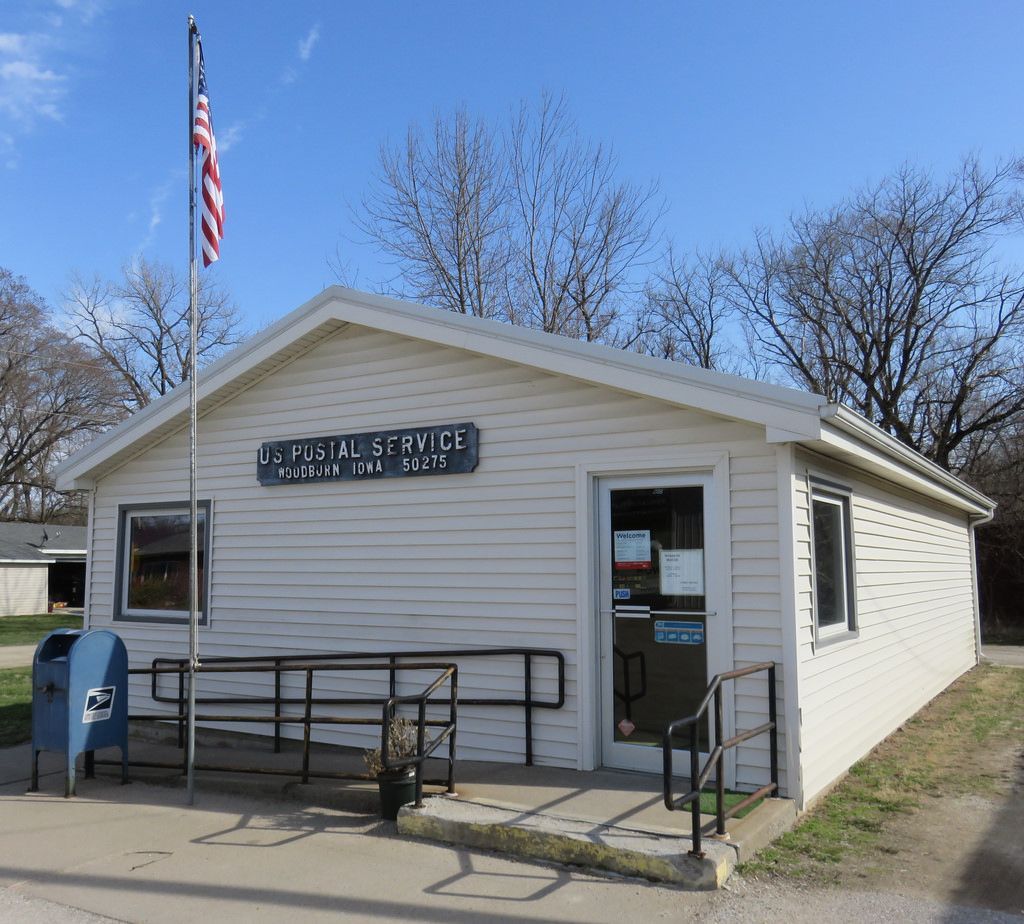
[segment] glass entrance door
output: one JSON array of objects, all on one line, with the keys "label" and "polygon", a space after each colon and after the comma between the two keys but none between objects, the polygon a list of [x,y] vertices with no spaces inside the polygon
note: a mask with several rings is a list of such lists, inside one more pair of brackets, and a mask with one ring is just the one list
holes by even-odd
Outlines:
[{"label": "glass entrance door", "polygon": [[[695,476],[686,479],[612,478],[601,483],[600,502],[603,762],[624,769],[657,770],[661,767],[661,737],[668,722],[694,713],[708,684],[708,590],[705,532],[708,477]],[[707,724],[701,730],[702,751],[707,751]]]}]

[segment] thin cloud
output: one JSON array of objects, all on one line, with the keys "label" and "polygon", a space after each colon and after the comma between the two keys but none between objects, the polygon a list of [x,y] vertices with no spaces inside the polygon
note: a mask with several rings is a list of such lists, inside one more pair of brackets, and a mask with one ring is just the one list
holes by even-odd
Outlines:
[{"label": "thin cloud", "polygon": [[9,119],[9,128],[17,126],[24,130],[30,130],[40,118],[58,121],[63,117],[60,104],[66,92],[66,78],[51,68],[43,59],[47,42],[44,37],[25,33],[0,33],[0,115]]},{"label": "thin cloud", "polygon": [[298,44],[298,52],[300,60],[305,62],[310,59],[312,52],[320,37],[320,28],[319,24],[315,24],[310,30],[304,39],[301,39]]},{"label": "thin cloud", "polygon": [[76,13],[81,21],[87,23],[104,10],[106,4],[104,0],[55,0],[55,5],[64,11]]},{"label": "thin cloud", "polygon": [[237,121],[228,126],[223,132],[217,130],[216,137],[217,149],[219,154],[225,153],[233,146],[242,140],[245,127],[245,123],[241,121]]},{"label": "thin cloud", "polygon": [[[82,29],[69,33],[75,24],[86,25],[104,10],[107,0],[55,0],[49,11],[43,11],[34,19],[37,31],[18,31],[0,32],[0,155],[5,167],[12,169],[17,166],[17,146],[21,137],[32,132],[40,122],[59,122],[63,120],[65,100],[69,91],[67,51],[82,43]],[[40,21],[45,22],[45,30],[39,30]]]},{"label": "thin cloud", "polygon": [[[175,188],[182,185],[182,171],[175,169],[170,174],[165,181],[156,187],[151,194],[149,202],[149,216],[146,234],[142,240],[133,250],[133,259],[140,255],[154,243],[158,229],[163,221],[164,209],[166,204]],[[128,216],[130,220],[134,216]]]},{"label": "thin cloud", "polygon": [[297,56],[295,61],[285,66],[280,75],[279,81],[282,86],[289,86],[295,83],[299,78],[302,66],[309,61],[320,38],[320,26],[318,22],[312,26],[306,36],[297,42]]}]

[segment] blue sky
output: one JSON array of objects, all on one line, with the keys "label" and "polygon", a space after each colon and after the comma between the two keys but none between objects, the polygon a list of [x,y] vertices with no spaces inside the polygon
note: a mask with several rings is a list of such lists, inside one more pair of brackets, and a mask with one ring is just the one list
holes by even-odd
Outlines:
[{"label": "blue sky", "polygon": [[220,146],[227,219],[217,277],[232,292],[251,328],[270,323],[335,280],[327,260],[338,252],[361,287],[374,289],[394,272],[355,231],[352,211],[368,186],[380,143],[463,103],[472,113],[497,119],[545,89],[564,96],[586,135],[614,147],[623,179],[658,183],[667,207],[661,229],[683,249],[741,246],[756,226],[777,226],[802,205],[827,205],[908,160],[944,174],[972,150],[989,162],[1024,152],[1024,6],[1017,2],[741,2],[403,2],[385,3],[299,2],[133,3],[110,0],[0,0],[0,264],[21,275],[55,307],[71,273],[112,275],[135,254],[187,266],[187,98],[186,15],[194,12],[203,33],[211,101]]}]

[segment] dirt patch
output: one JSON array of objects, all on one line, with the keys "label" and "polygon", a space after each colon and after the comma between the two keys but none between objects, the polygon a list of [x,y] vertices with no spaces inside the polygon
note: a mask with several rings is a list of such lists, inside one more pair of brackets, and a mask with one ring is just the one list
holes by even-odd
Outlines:
[{"label": "dirt patch", "polygon": [[971,671],[881,744],[793,831],[743,869],[745,875],[927,897],[945,902],[1017,913],[1024,913],[1024,670],[983,666]]},{"label": "dirt patch", "polygon": [[[914,895],[922,895],[960,905],[970,905],[1020,914],[1024,912],[1024,768],[1020,746],[1003,744],[1002,748],[980,749],[975,764],[951,767],[948,781],[940,793],[929,794],[917,809],[894,820],[883,832],[878,848],[846,863],[838,881],[847,885]],[[957,781],[973,774],[989,783],[983,792],[960,792]]]}]

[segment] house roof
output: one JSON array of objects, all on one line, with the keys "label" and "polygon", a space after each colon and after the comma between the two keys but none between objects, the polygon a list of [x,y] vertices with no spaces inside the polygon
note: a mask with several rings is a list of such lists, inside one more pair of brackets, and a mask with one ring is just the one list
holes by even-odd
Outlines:
[{"label": "house roof", "polygon": [[66,560],[70,556],[85,556],[87,541],[86,527],[18,522],[0,522],[0,562],[50,563],[58,559]]},{"label": "house roof", "polygon": [[[837,433],[866,447],[869,443],[905,477],[910,472],[917,488],[926,482],[946,501],[980,516],[990,515],[993,505],[989,500],[844,407],[839,410],[820,395],[528,329],[332,286],[201,371],[197,383],[198,412],[201,417],[339,330],[354,325],[457,348],[721,416],[764,426],[768,443],[798,442],[831,453],[829,437]],[[162,397],[78,451],[61,465],[57,473],[57,489],[91,488],[96,478],[187,425],[188,390],[178,389]]]}]

